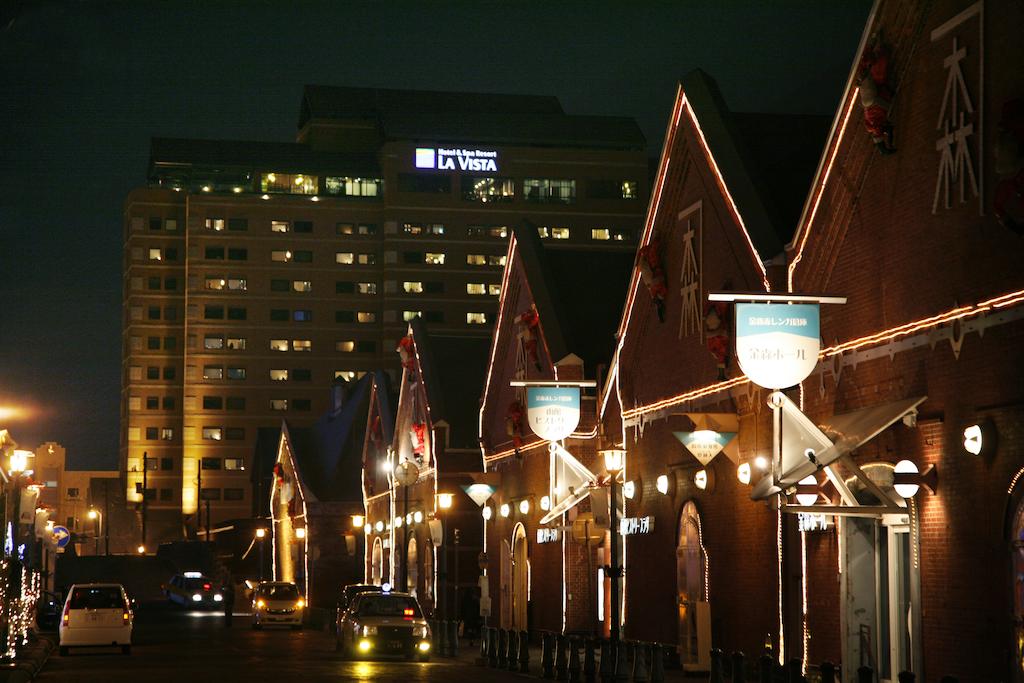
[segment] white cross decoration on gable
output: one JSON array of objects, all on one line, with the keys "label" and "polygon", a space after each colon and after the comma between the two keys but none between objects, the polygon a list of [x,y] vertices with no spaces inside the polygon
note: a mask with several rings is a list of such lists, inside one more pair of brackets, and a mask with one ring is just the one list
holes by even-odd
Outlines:
[{"label": "white cross decoration on gable", "polygon": [[701,294],[700,290],[701,276],[698,255],[700,248],[700,237],[698,233],[702,228],[701,202],[697,202],[681,212],[678,217],[678,222],[684,224],[683,243],[684,250],[680,274],[680,287],[681,311],[678,338],[680,339],[701,329]]}]

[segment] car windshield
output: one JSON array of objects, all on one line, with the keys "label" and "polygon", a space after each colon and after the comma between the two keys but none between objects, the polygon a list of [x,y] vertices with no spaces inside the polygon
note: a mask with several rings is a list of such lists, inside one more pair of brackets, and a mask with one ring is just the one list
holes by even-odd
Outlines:
[{"label": "car windshield", "polygon": [[263,598],[271,600],[296,600],[299,596],[297,587],[293,585],[266,585],[260,587],[259,594]]},{"label": "car windshield", "polygon": [[360,617],[384,617],[395,616],[420,617],[421,613],[417,602],[413,597],[386,595],[362,595],[358,605],[357,612]]},{"label": "car windshield", "polygon": [[126,606],[120,588],[115,586],[107,586],[103,587],[91,587],[75,588],[71,596],[69,607],[73,609],[122,609]]}]

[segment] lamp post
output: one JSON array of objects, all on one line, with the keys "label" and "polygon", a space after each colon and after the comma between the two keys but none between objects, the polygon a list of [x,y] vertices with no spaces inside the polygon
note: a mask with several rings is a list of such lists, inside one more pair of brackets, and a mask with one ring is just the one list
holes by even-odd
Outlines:
[{"label": "lamp post", "polygon": [[148,481],[147,477],[148,471],[148,452],[144,451],[142,458],[143,476],[142,488],[141,517],[141,542],[139,546],[139,554],[145,554],[147,513],[147,491]]},{"label": "lamp post", "polygon": [[[450,493],[438,493],[436,497],[437,506],[441,523],[441,551],[439,562],[438,573],[440,594],[437,601],[441,619],[442,628],[446,628],[446,621],[450,617],[447,606],[448,593],[447,580],[447,525],[446,512],[452,507],[454,496]],[[447,651],[441,654],[446,655],[450,653],[452,644],[448,642],[448,638],[443,636],[442,643],[446,644]],[[449,635],[446,631],[445,636]]]},{"label": "lamp post", "polygon": [[87,513],[87,517],[95,522],[94,528],[95,538],[95,555],[100,555],[100,539],[104,528],[103,521],[103,514],[94,508],[90,508]]},{"label": "lamp post", "polygon": [[610,513],[610,564],[608,572],[611,584],[610,596],[611,600],[610,619],[610,638],[613,652],[617,652],[617,647],[620,637],[620,618],[619,581],[622,574],[622,568],[619,562],[618,495],[618,477],[624,466],[625,450],[613,448],[601,451],[604,458],[606,470],[610,476],[610,489],[609,493]]},{"label": "lamp post", "polygon": [[266,529],[261,527],[256,529],[255,535],[259,545],[259,577],[260,581],[264,581],[264,549],[266,533]]},{"label": "lamp post", "polygon": [[[403,487],[403,497],[404,501],[403,516],[409,514],[409,488],[419,479],[419,468],[412,460],[405,460],[394,469],[394,480]],[[403,528],[402,552],[400,556],[402,559],[400,567],[401,572],[397,582],[398,587],[403,587],[407,591],[411,591],[408,585],[408,545],[409,525],[405,524]]]}]

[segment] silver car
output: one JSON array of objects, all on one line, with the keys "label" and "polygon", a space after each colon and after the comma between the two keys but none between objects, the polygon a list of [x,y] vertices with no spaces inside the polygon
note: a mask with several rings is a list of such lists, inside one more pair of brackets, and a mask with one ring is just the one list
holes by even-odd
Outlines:
[{"label": "silver car", "polygon": [[336,649],[349,657],[402,656],[408,659],[418,658],[422,661],[428,661],[431,651],[431,633],[416,598],[406,593],[381,592],[356,594],[347,611],[339,618],[336,634]]}]

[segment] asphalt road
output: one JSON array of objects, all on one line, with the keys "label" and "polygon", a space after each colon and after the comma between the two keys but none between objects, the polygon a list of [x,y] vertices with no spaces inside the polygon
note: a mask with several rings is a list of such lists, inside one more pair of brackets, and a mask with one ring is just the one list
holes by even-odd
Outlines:
[{"label": "asphalt road", "polygon": [[343,661],[335,651],[333,633],[309,630],[297,631],[273,629],[250,630],[247,615],[236,615],[231,629],[225,628],[220,614],[178,611],[161,606],[144,606],[137,614],[133,636],[133,652],[128,657],[113,649],[98,650],[72,649],[69,656],[59,656],[55,651],[36,680],[40,683],[191,683],[268,682],[303,683],[321,681],[443,681],[447,683],[487,681],[524,683],[531,679],[521,675],[473,666],[469,651],[457,660],[434,657],[429,663],[397,661]]}]

